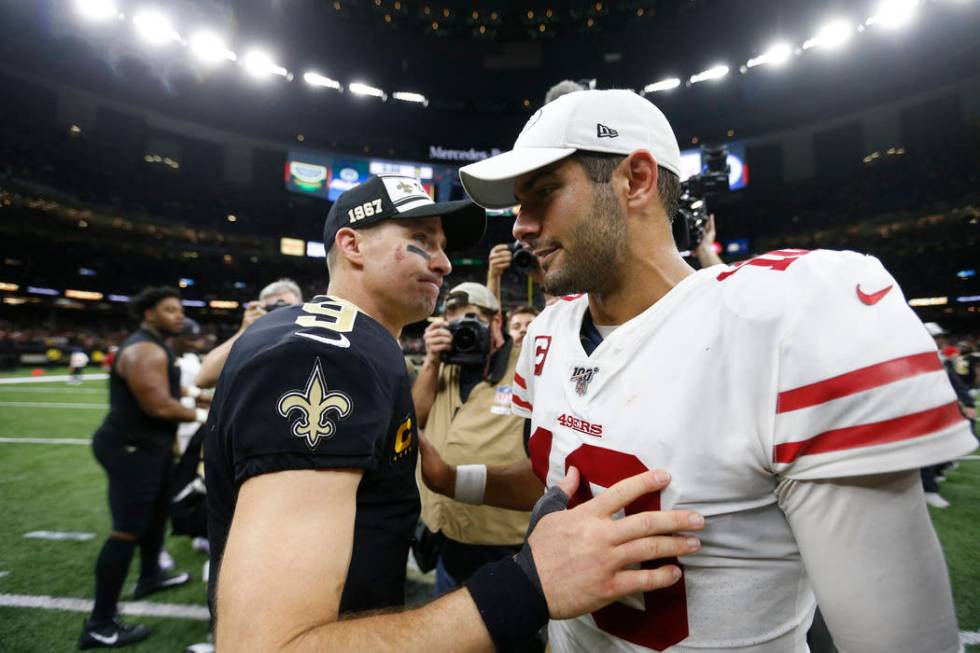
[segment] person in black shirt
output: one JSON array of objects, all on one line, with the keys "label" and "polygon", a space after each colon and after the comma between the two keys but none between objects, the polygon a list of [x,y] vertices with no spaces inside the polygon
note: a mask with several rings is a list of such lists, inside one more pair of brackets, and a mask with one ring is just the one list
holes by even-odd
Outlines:
[{"label": "person in black shirt", "polygon": [[[667,485],[652,473],[631,478],[594,500],[572,510],[543,516],[521,553],[478,570],[464,588],[416,611],[339,619],[339,615],[402,605],[406,559],[420,505],[414,476],[419,438],[407,372],[397,339],[402,327],[431,315],[451,265],[444,250],[477,244],[484,229],[484,212],[469,201],[435,204],[415,177],[375,176],[340,196],[327,216],[324,232],[330,281],[326,294],[297,307],[282,308],[258,319],[235,343],[219,380],[204,438],[211,551],[210,598],[218,651],[336,650],[507,650],[512,637],[524,638],[541,628],[550,614],[558,619],[583,613],[639,589],[665,586],[677,580],[667,572],[627,571],[624,567],[645,558],[676,555],[685,545],[682,538],[648,536],[690,529],[687,513],[645,513],[613,522],[612,515],[642,494]],[[573,467],[562,489],[575,490],[578,476]]]},{"label": "person in black shirt", "polygon": [[190,579],[188,573],[174,574],[161,571],[158,558],[165,534],[167,491],[173,460],[173,448],[178,422],[206,420],[206,411],[181,406],[179,377],[174,354],[165,339],[180,332],[184,318],[179,292],[170,288],[148,288],[131,300],[131,306],[142,326],[119,347],[110,371],[110,409],[93,438],[93,453],[108,475],[108,495],[112,521],[112,531],[102,548],[96,563],[96,594],[93,612],[83,625],[78,648],[116,647],[145,639],[151,633],[145,625],[123,623],[116,616],[118,601],[137,543],[140,547],[140,576],[133,594],[137,599],[157,591],[185,583]]}]

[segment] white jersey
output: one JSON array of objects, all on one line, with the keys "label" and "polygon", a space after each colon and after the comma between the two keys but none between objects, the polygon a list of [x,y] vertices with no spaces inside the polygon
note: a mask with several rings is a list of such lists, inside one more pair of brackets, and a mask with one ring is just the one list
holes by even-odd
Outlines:
[{"label": "white jersey", "polygon": [[797,543],[773,492],[780,479],[811,480],[914,469],[964,455],[976,447],[931,340],[894,281],[875,258],[848,252],[780,250],[737,265],[706,268],[688,277],[647,310],[615,330],[588,357],[579,339],[588,297],[567,298],[546,309],[529,327],[515,380],[513,411],[533,420],[529,449],[535,473],[550,487],[574,464],[584,479],[572,503],[582,501],[618,481],[646,469],[663,468],[672,474],[671,484],[658,496],[648,496],[627,507],[626,513],[656,508],[696,510],[706,517],[701,552],[681,559],[685,577],[671,588],[628,598],[579,619],[552,622],[549,631],[553,651],[664,651],[687,653],[735,649],[748,653],[795,653],[807,650],[804,638],[816,606]]},{"label": "white jersey", "polygon": [[[180,371],[180,385],[182,389],[195,385],[196,378],[202,366],[200,356],[192,352],[186,352],[177,359],[176,364]],[[183,422],[178,425],[178,450],[182,454],[191,438],[200,426],[198,422]],[[194,408],[197,404],[191,397],[183,397],[181,401],[187,408]]]},{"label": "white jersey", "polygon": [[69,367],[74,368],[83,368],[88,365],[89,359],[88,355],[81,351],[75,351],[71,353],[69,360]]}]

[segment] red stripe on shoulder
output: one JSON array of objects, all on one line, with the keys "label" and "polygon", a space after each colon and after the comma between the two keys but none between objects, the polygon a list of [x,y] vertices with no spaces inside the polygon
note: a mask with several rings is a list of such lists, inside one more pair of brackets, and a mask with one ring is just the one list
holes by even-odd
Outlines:
[{"label": "red stripe on shoulder", "polygon": [[524,409],[529,411],[533,411],[533,405],[530,403],[525,401],[515,394],[512,394],[512,402],[518,406]]},{"label": "red stripe on shoulder", "polygon": [[515,384],[524,389],[527,389],[526,381],[521,375],[515,372],[514,377]]},{"label": "red stripe on shoulder", "polygon": [[776,413],[783,413],[809,407],[907,378],[943,369],[936,352],[928,351],[869,366],[818,382],[779,393]]},{"label": "red stripe on shoulder", "polygon": [[575,294],[571,294],[564,296],[563,295],[560,299],[564,301],[573,301],[579,298],[584,294],[582,293],[579,293]]},{"label": "red stripe on shoulder", "polygon": [[959,410],[958,405],[955,401],[938,407],[888,420],[827,431],[805,440],[780,444],[773,447],[773,460],[777,463],[790,463],[802,456],[832,452],[877,445],[925,436],[952,426],[964,419]]}]

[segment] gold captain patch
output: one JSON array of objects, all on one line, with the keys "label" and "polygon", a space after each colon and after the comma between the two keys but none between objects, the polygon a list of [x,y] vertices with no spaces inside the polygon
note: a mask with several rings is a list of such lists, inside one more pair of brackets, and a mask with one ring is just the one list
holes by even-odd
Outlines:
[{"label": "gold captain patch", "polygon": [[316,449],[321,439],[328,439],[336,433],[336,423],[330,416],[333,412],[339,420],[346,419],[352,411],[353,403],[348,395],[339,391],[327,391],[319,359],[316,359],[304,391],[290,391],[281,396],[278,402],[278,412],[283,417],[289,419],[292,414],[298,413],[299,418],[292,422],[292,432],[294,436],[304,438],[310,449]]}]

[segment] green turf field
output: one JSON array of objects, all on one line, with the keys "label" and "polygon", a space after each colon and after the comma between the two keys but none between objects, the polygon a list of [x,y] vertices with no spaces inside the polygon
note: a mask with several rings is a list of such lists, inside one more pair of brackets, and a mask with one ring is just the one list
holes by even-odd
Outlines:
[{"label": "green turf field", "polygon": [[[12,595],[91,599],[94,589],[93,566],[109,524],[104,474],[93,458],[88,445],[0,443],[0,506],[4,515],[0,535],[0,597]],[[62,382],[0,385],[0,438],[55,438],[88,439],[105,413],[107,380],[98,380],[71,387]],[[952,579],[961,631],[980,632],[980,460],[963,461],[942,487],[942,494],[954,504],[949,510],[932,510],[934,521],[944,545]],[[0,653],[73,651],[84,615],[80,612],[21,607],[0,607]],[[129,650],[179,653],[188,644],[205,640],[207,622],[180,617],[127,617],[150,625],[155,635]],[[150,603],[204,605],[206,591],[200,575],[207,556],[192,550],[188,538],[169,538],[166,547],[176,560],[178,569],[193,573],[191,584],[151,596]],[[89,541],[52,541],[23,538],[26,532],[45,531],[95,533]],[[138,571],[136,560],[122,598],[127,600]],[[83,406],[53,407],[60,404],[79,404]],[[980,645],[966,649],[980,653]]]}]

